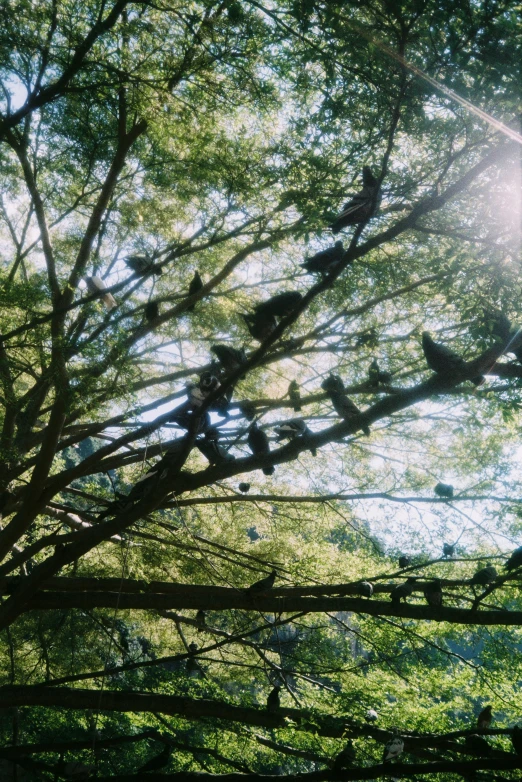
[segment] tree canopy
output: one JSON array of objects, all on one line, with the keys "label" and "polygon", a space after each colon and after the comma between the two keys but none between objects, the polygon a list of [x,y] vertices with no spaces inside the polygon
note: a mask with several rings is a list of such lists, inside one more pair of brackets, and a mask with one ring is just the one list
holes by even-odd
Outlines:
[{"label": "tree canopy", "polygon": [[521,701],[522,551],[509,558],[522,541],[519,414],[522,404],[522,322],[520,315],[522,41],[519,4],[502,0],[456,3],[449,0],[269,0],[134,1],[4,0],[0,42],[0,425],[0,653],[2,661],[0,777],[6,780],[117,779],[344,779],[519,780],[522,767]]}]

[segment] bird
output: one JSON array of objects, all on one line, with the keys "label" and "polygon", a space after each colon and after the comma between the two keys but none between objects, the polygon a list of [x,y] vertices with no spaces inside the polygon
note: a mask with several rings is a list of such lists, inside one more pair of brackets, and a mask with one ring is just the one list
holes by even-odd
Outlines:
[{"label": "bird", "polygon": [[402,569],[409,567],[411,564],[411,558],[407,556],[403,555],[401,555],[398,560],[399,568]]},{"label": "bird", "polygon": [[429,606],[436,608],[441,607],[443,602],[443,596],[440,579],[435,579],[432,581],[427,583],[424,592],[424,596]]},{"label": "bird", "polygon": [[238,488],[241,493],[248,493],[251,487],[250,483],[245,482],[241,482],[240,484],[239,482]]},{"label": "bird", "polygon": [[141,774],[160,769],[166,766],[169,762],[172,750],[170,746],[166,744],[161,753],[150,759],[150,760],[137,770],[136,774]]},{"label": "bird", "polygon": [[306,259],[300,266],[306,270],[309,274],[313,274],[317,273],[321,275],[326,274],[332,270],[337,265],[344,255],[344,250],[343,241],[337,240],[334,245],[324,250],[319,251],[311,257]]},{"label": "bird", "polygon": [[374,358],[370,365],[368,372],[369,380],[371,385],[376,388],[380,384],[386,385],[390,383],[392,378],[391,373],[380,370],[377,360]]},{"label": "bird", "polygon": [[367,437],[370,435],[370,428],[364,421],[364,415],[350,398],[345,393],[333,392],[329,392],[329,397],[337,414],[347,422],[350,422],[357,418],[362,419],[359,427]]},{"label": "bird", "polygon": [[201,390],[199,386],[193,383],[189,382],[186,384],[187,394],[187,398],[192,410],[196,409],[202,405],[205,400],[206,394]]},{"label": "bird", "polygon": [[454,494],[454,486],[440,482],[434,487],[434,491],[436,495],[442,498],[446,498],[448,499],[453,498]]},{"label": "bird", "polygon": [[[248,445],[254,455],[265,455],[270,453],[269,442],[266,433],[257,426],[255,422],[250,428],[247,439]],[[273,474],[275,471],[275,467],[272,465],[262,468],[263,473],[268,476]]]},{"label": "bird", "polygon": [[135,255],[129,255],[124,260],[126,266],[136,273],[143,276],[152,273],[158,275],[162,274],[161,268],[156,268],[153,261],[149,256]]},{"label": "bird", "polygon": [[498,310],[488,309],[484,311],[483,318],[483,323],[496,341],[506,344],[509,342],[513,335],[511,323],[505,314]]},{"label": "bird", "polygon": [[348,741],[346,745],[341,752],[337,755],[335,759],[332,768],[335,770],[341,770],[354,763],[356,759],[356,754],[353,745],[352,741]]},{"label": "bird", "polygon": [[159,317],[159,306],[156,301],[152,301],[147,303],[144,310],[145,318],[148,322],[154,321],[155,319]]},{"label": "bird", "polygon": [[487,729],[489,728],[493,718],[492,715],[492,706],[488,704],[479,714],[477,720],[477,728],[482,729]]},{"label": "bird", "polygon": [[444,544],[443,542],[443,556],[446,557],[452,557],[455,551],[455,544],[449,544],[445,542]]},{"label": "bird", "polygon": [[199,647],[195,642],[191,642],[188,648],[189,652],[193,653],[193,654],[197,652]]},{"label": "bird", "polygon": [[517,755],[522,756],[522,728],[516,725],[512,728],[511,740],[512,744],[515,751]]},{"label": "bird", "polygon": [[504,568],[509,571],[519,567],[522,565],[522,546],[514,550],[504,566]]},{"label": "bird", "polygon": [[494,566],[488,565],[483,568],[477,570],[470,581],[471,585],[482,585],[484,586],[493,583],[497,577],[498,574]]},{"label": "bird", "polygon": [[199,663],[193,657],[189,657],[186,661],[186,670],[190,678],[205,678],[205,674],[203,669]]},{"label": "bird", "polygon": [[388,762],[398,757],[404,750],[404,741],[399,735],[395,734],[385,746],[383,754],[383,763]]},{"label": "bird", "polygon": [[[280,442],[286,439],[292,440],[299,436],[309,435],[313,434],[306,424],[304,420],[299,418],[295,418],[283,423],[278,427],[273,428],[277,436],[276,442]],[[316,456],[317,452],[315,448],[310,448],[312,455]]]},{"label": "bird", "polygon": [[360,595],[368,598],[372,597],[374,590],[373,584],[367,581],[363,581],[358,584],[358,591]]},{"label": "bird", "polygon": [[198,629],[198,632],[202,632],[206,627],[206,615],[205,610],[201,609],[197,611],[195,619],[196,625]]},{"label": "bird", "polygon": [[291,403],[292,403],[294,412],[299,412],[302,410],[301,403],[301,399],[300,392],[298,384],[295,380],[292,380],[289,385],[287,392]]},{"label": "bird", "polygon": [[276,685],[269,694],[267,698],[267,708],[269,712],[273,712],[277,711],[280,707],[280,698],[279,694],[282,687]]},{"label": "bird", "polygon": [[[466,362],[456,352],[444,345],[435,342],[427,331],[422,331],[422,348],[429,368],[441,376],[451,377],[465,370]],[[480,385],[485,379],[481,376],[470,379],[476,385]]]},{"label": "bird", "polygon": [[362,347],[367,345],[371,346],[375,346],[378,341],[378,336],[377,331],[375,327],[372,327],[357,335],[356,347]]},{"label": "bird", "polygon": [[373,175],[369,166],[364,166],[362,171],[363,189],[344,204],[341,212],[335,219],[333,223],[329,226],[334,234],[336,234],[345,227],[360,223],[364,223],[375,215],[380,205],[381,195],[378,181]]},{"label": "bird", "polygon": [[[107,290],[107,286],[98,276],[94,275],[92,276],[84,277],[89,293],[93,294],[102,292]],[[111,293],[107,292],[100,297],[107,310],[111,310],[118,305]]]},{"label": "bird", "polygon": [[365,718],[367,722],[374,722],[378,720],[378,714],[376,710],[371,708],[369,709],[368,709],[365,715]]},{"label": "bird", "polygon": [[256,407],[250,400],[245,400],[238,405],[241,415],[250,421],[254,419],[256,414]]},{"label": "bird", "polygon": [[330,373],[321,384],[321,388],[328,393],[332,392],[335,393],[345,393],[345,387],[343,382],[340,376]]},{"label": "bird", "polygon": [[205,371],[200,375],[199,380],[199,388],[208,395],[219,387],[219,379],[213,372],[209,371]]},{"label": "bird", "polygon": [[[192,296],[198,292],[203,288],[203,283],[198,271],[196,271],[189,285],[188,296]],[[195,309],[196,304],[195,303],[190,306],[185,309],[190,312]]]},{"label": "bird", "polygon": [[476,734],[471,734],[466,736],[464,742],[466,749],[475,754],[486,756],[490,755],[492,751],[492,747],[483,737]]},{"label": "bird", "polygon": [[248,595],[262,595],[264,594],[273,588],[277,574],[277,570],[272,570],[269,575],[257,581],[252,584],[245,590]]},{"label": "bird", "polygon": [[282,318],[290,314],[299,304],[303,298],[301,292],[291,291],[285,291],[270,298],[266,301],[258,304],[254,307],[256,314],[263,317],[273,316]]},{"label": "bird", "polygon": [[393,588],[390,593],[390,597],[393,605],[397,609],[400,605],[401,600],[404,600],[412,594],[417,579],[410,577],[403,583]]},{"label": "bird", "polygon": [[211,465],[226,464],[235,461],[236,457],[225,448],[218,443],[218,439],[212,433],[210,437],[207,437],[208,432],[207,432],[204,439],[196,441],[196,445],[198,449],[209,462]]},{"label": "bird", "polygon": [[275,316],[271,315],[265,315],[257,313],[241,313],[250,334],[253,338],[260,342],[262,342],[270,336],[277,326],[277,322]]},{"label": "bird", "polygon": [[211,346],[210,350],[215,354],[223,368],[227,372],[233,372],[242,366],[247,360],[245,352],[243,348],[239,349],[234,348],[227,345],[219,344]]}]

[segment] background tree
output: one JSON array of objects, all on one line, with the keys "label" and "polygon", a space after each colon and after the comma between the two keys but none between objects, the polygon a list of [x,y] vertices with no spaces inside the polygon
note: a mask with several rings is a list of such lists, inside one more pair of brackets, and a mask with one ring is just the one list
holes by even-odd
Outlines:
[{"label": "background tree", "polygon": [[[520,243],[520,38],[516,3],[480,1],[464,9],[448,2],[238,2],[73,4],[4,2],[5,26],[0,34],[1,297],[0,384],[3,404],[0,446],[2,700],[0,769],[5,779],[190,777],[204,771],[228,779],[268,775],[315,780],[429,776],[439,779],[519,779],[522,759],[510,741],[520,712],[520,577],[517,568],[500,570],[508,552],[520,542],[520,478],[518,466]],[[377,214],[342,231],[343,252],[325,274],[307,274],[303,259],[334,245],[329,226],[361,185],[365,165],[383,189]],[[252,338],[243,315],[285,290],[302,294],[292,308],[264,321],[261,340]],[[429,371],[420,343],[423,330],[465,359],[446,373]],[[405,749],[392,770],[380,760],[395,732]],[[488,703],[493,706],[493,727],[476,729],[476,717]],[[251,446],[254,425],[268,436],[269,452]],[[340,377],[354,408],[326,382],[331,373]],[[456,93],[461,102],[418,77],[418,69]],[[502,575],[470,581],[475,571],[494,564]],[[245,589],[275,571],[275,586]],[[443,606],[433,605],[434,578],[441,580]],[[298,417],[297,436],[286,439],[285,422]],[[453,496],[433,492],[438,482],[454,485]],[[238,351],[227,364],[216,344]],[[391,590],[410,584],[405,603]]]}]

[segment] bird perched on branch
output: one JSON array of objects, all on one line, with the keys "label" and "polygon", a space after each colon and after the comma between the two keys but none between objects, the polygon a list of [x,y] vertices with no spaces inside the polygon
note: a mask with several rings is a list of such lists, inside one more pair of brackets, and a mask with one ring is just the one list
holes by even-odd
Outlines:
[{"label": "bird perched on branch", "polygon": [[454,494],[454,488],[452,485],[439,482],[434,488],[434,491],[436,495],[442,498],[446,498],[448,499],[453,498]]},{"label": "bird perched on branch", "polygon": [[321,388],[328,393],[336,393],[341,394],[345,392],[345,387],[343,382],[340,376],[330,373],[321,384]]},{"label": "bird perched on branch", "polygon": [[416,582],[416,578],[411,577],[406,580],[406,582],[395,587],[391,590],[390,595],[391,600],[394,608],[398,608],[400,606],[401,600],[405,601],[407,597],[411,596]]},{"label": "bird perched on branch", "polygon": [[512,730],[511,739],[512,744],[515,751],[517,755],[522,756],[522,728],[518,726],[514,726]]},{"label": "bird perched on branch", "polygon": [[348,741],[346,745],[342,751],[337,755],[334,761],[332,768],[335,770],[341,770],[351,765],[355,762],[356,758],[356,754],[353,745],[353,741]]},{"label": "bird perched on branch", "polygon": [[256,313],[241,313],[249,332],[253,338],[260,342],[262,342],[270,336],[276,328],[277,324],[275,316]]},{"label": "bird perched on branch", "polygon": [[135,255],[129,255],[124,259],[125,265],[137,274],[144,276],[151,273],[157,275],[163,274],[161,268],[156,268],[154,262],[149,256]]},{"label": "bird perched on branch", "polygon": [[[107,291],[107,287],[103,281],[98,276],[94,275],[95,276],[85,277],[84,279],[86,283],[89,293],[93,294]],[[111,293],[108,292],[103,294],[100,298],[104,305],[109,311],[116,307],[117,303]]]},{"label": "bird perched on branch", "polygon": [[210,417],[208,412],[199,415],[190,411],[190,403],[185,403],[174,410],[167,420],[183,429],[190,430],[192,426],[195,426],[196,434],[201,434],[207,430],[210,426]]},{"label": "bird perched on branch", "polygon": [[345,393],[329,392],[328,394],[336,413],[346,421],[349,422],[353,422],[356,418],[360,419],[360,423],[359,427],[367,437],[370,435],[370,428],[364,419],[364,415],[350,398]]},{"label": "bird perched on branch", "polygon": [[480,729],[487,729],[490,727],[492,720],[492,706],[488,704],[479,714],[477,720],[477,727]]},{"label": "bird perched on branch", "polygon": [[246,419],[250,421],[254,419],[256,414],[256,407],[250,400],[245,400],[238,405],[238,406],[241,413]]},{"label": "bird perched on branch", "polygon": [[310,274],[316,274],[325,275],[338,265],[344,254],[343,242],[339,240],[335,242],[334,246],[318,252],[311,257],[306,259],[300,266],[306,270]]},{"label": "bird perched on branch", "polygon": [[276,685],[270,693],[267,698],[267,708],[269,712],[273,712],[277,711],[280,707],[280,698],[279,694],[282,687]]},{"label": "bird perched on branch", "polygon": [[498,573],[494,566],[488,565],[483,568],[477,570],[470,581],[471,585],[480,585],[484,586],[493,583],[497,577]]},{"label": "bird perched on branch", "polygon": [[[203,288],[203,283],[198,271],[196,271],[189,285],[188,296],[192,296],[198,292]],[[196,304],[195,303],[188,307],[187,306],[187,311],[192,312],[195,308]]]},{"label": "bird perched on branch", "polygon": [[157,302],[153,301],[147,303],[144,310],[145,318],[148,322],[152,322],[159,317],[159,306]]},{"label": "bird perched on branch", "polygon": [[522,566],[522,546],[514,550],[504,566],[508,571],[510,571],[521,566]]},{"label": "bird perched on branch", "polygon": [[492,747],[483,737],[476,734],[471,734],[466,736],[464,742],[466,749],[467,749],[474,754],[485,756],[491,755]]},{"label": "bird perched on branch", "polygon": [[151,759],[141,767],[138,769],[137,774],[141,774],[160,769],[165,767],[169,762],[172,750],[169,745],[165,745],[161,753]]},{"label": "bird perched on branch", "polygon": [[196,442],[197,448],[209,462],[212,465],[216,465],[228,463],[234,461],[236,457],[225,448],[219,444],[219,431],[212,427],[206,431],[204,439]]},{"label": "bird perched on branch", "polygon": [[429,606],[436,608],[442,607],[443,601],[443,594],[440,579],[435,579],[427,584],[424,590],[424,596]]},{"label": "bird perched on branch", "polygon": [[[422,332],[422,346],[428,367],[441,376],[451,377],[461,372],[465,369],[466,363],[456,352],[444,345],[435,342],[427,331]],[[484,379],[481,375],[470,380],[476,385],[480,385]]]},{"label": "bird perched on branch", "polygon": [[277,317],[282,318],[290,314],[296,308],[303,298],[301,292],[291,291],[287,291],[276,295],[264,302],[257,304],[254,308],[257,316],[262,317]]},{"label": "bird perched on branch", "polygon": [[301,397],[298,383],[294,380],[292,380],[289,385],[287,392],[291,403],[292,403],[294,412],[298,412],[302,410],[301,403]]},{"label": "bird perched on branch", "polygon": [[388,762],[398,757],[404,750],[404,740],[396,733],[387,743],[385,746],[383,756],[383,763]]},{"label": "bird perched on branch", "polygon": [[403,555],[401,555],[398,560],[399,568],[402,569],[409,567],[411,564],[411,558],[407,556]]},{"label": "bird perched on branch", "polygon": [[201,609],[197,611],[195,619],[197,628],[198,628],[198,632],[202,632],[206,627],[206,615],[205,610]]},{"label": "bird perched on branch", "polygon": [[375,215],[380,205],[381,198],[381,194],[378,181],[373,175],[369,166],[364,166],[362,171],[363,185],[362,190],[345,203],[340,214],[335,219],[333,223],[329,226],[334,234],[336,234],[345,227],[365,222]]},{"label": "bird perched on branch", "polygon": [[[250,428],[248,435],[247,442],[250,449],[254,455],[265,455],[270,453],[269,441],[266,433],[257,426],[255,422]],[[275,467],[272,465],[262,468],[263,473],[268,476],[273,474],[275,471]]]},{"label": "bird perched on branch", "polygon": [[443,556],[446,557],[452,557],[455,551],[455,544],[451,544],[445,543],[443,545]]},{"label": "bird perched on branch", "polygon": [[[286,439],[292,440],[300,436],[312,435],[313,434],[303,419],[298,418],[296,419],[292,419],[283,423],[279,427],[275,427],[274,430],[277,436],[277,442],[280,442]],[[315,448],[310,449],[312,455],[316,456],[317,452]]]},{"label": "bird perched on branch", "polygon": [[388,372],[382,371],[380,369],[377,360],[374,358],[370,365],[368,372],[369,380],[372,387],[377,388],[381,384],[386,385],[390,383],[392,379],[392,374]]},{"label": "bird perched on branch", "polygon": [[259,596],[263,595],[272,589],[274,585],[277,574],[277,570],[272,570],[270,574],[262,579],[255,582],[246,589],[246,593],[251,596]]},{"label": "bird perched on branch", "polygon": [[368,598],[372,597],[374,590],[373,584],[367,581],[363,581],[358,584],[358,591],[360,595]]},{"label": "bird perched on branch", "polygon": [[233,372],[242,366],[247,360],[245,352],[243,348],[239,349],[234,348],[227,345],[218,344],[216,345],[212,345],[210,349],[217,357],[225,372]]}]

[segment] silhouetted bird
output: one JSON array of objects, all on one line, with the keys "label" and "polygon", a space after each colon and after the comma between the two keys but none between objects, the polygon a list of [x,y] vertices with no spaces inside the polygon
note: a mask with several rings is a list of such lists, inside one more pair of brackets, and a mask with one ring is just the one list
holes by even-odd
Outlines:
[{"label": "silhouetted bird", "polygon": [[284,317],[290,314],[298,305],[302,299],[302,293],[294,291],[286,291],[272,297],[266,301],[259,304],[254,307],[256,314],[259,316],[268,317],[266,316]]},{"label": "silhouetted bird", "polygon": [[356,754],[353,745],[352,741],[348,741],[346,745],[342,751],[337,755],[334,761],[332,768],[335,770],[341,770],[351,765],[355,762],[356,758]]},{"label": "silhouetted bird", "polygon": [[210,349],[217,357],[220,363],[226,372],[233,372],[243,365],[247,360],[245,352],[243,348],[239,349],[233,348],[227,345],[219,344],[215,345],[212,345]]},{"label": "silhouetted bird", "polygon": [[398,757],[404,750],[404,742],[402,738],[398,735],[394,735],[392,739],[389,740],[385,746],[383,756],[383,763],[388,762]]},{"label": "silhouetted bird", "polygon": [[344,252],[343,242],[339,240],[335,242],[334,246],[318,252],[311,257],[306,259],[300,266],[305,269],[308,273],[313,274],[318,273],[322,275],[331,271],[339,262],[342,259]]},{"label": "silhouetted bird", "polygon": [[496,568],[488,564],[487,566],[476,571],[472,578],[470,582],[471,584],[480,585],[487,585],[493,583],[497,577],[497,573]]},{"label": "silhouetted bird", "polygon": [[168,422],[174,423],[181,428],[188,430],[194,425],[196,429],[196,434],[200,434],[206,431],[210,426],[210,417],[207,411],[201,415],[197,415],[181,405],[176,409],[175,409],[169,417]]},{"label": "silhouetted bird", "polygon": [[154,320],[159,317],[159,306],[157,302],[151,300],[145,307],[144,312],[146,320],[150,322]]},{"label": "silhouetted bird", "polygon": [[436,495],[442,498],[453,498],[454,494],[454,486],[440,482],[434,487],[434,491]]},{"label": "silhouetted bird", "polygon": [[512,744],[515,751],[517,755],[522,756],[522,728],[518,726],[514,726],[512,730],[511,739]]},{"label": "silhouetted bird", "polygon": [[374,722],[378,720],[378,714],[376,710],[374,709],[368,709],[365,715],[365,718],[367,722]]},{"label": "silhouetted bird", "polygon": [[503,344],[507,344],[513,335],[510,320],[501,311],[495,310],[485,310],[484,312],[483,321],[486,326],[495,340]]},{"label": "silhouetted bird", "polygon": [[374,590],[373,584],[367,581],[363,581],[358,584],[358,590],[360,595],[368,598],[372,597]]},{"label": "silhouetted bird", "polygon": [[267,708],[269,712],[273,712],[277,711],[280,707],[280,698],[279,693],[282,687],[278,686],[275,686],[268,696],[267,701]]},{"label": "silhouetted bird", "polygon": [[169,762],[172,750],[169,745],[165,745],[161,753],[154,757],[137,770],[136,774],[141,774],[160,769],[165,767]]},{"label": "silhouetted bird", "polygon": [[191,657],[186,660],[186,670],[190,678],[205,678],[205,674],[203,669],[196,659]]},{"label": "silhouetted bird", "polygon": [[375,327],[371,327],[362,333],[358,335],[356,343],[357,347],[370,346],[375,346],[378,341],[378,336],[377,331]]},{"label": "silhouetted bird", "polygon": [[252,337],[261,343],[270,336],[276,328],[277,324],[276,318],[272,315],[255,314],[247,313],[242,313],[242,316]]},{"label": "silhouetted bird", "polygon": [[[308,435],[312,434],[311,430],[310,430],[303,419],[292,419],[283,423],[279,427],[275,427],[274,430],[277,436],[277,442],[280,442],[286,439],[291,440],[299,436]],[[310,448],[311,451],[314,456],[318,453],[315,448]]]},{"label": "silhouetted bird", "polygon": [[129,268],[137,274],[144,275],[151,273],[158,275],[162,275],[162,270],[159,268],[156,269],[153,261],[149,256],[133,255],[125,257],[124,261],[128,268]]},{"label": "silhouetted bird", "polygon": [[522,546],[514,550],[511,555],[507,562],[505,563],[504,567],[509,571],[516,568],[522,566]]},{"label": "silhouetted bird", "polygon": [[399,565],[399,568],[403,569],[409,567],[411,564],[411,558],[407,556],[403,555],[401,556],[400,556],[398,561]]},{"label": "silhouetted bird", "polygon": [[434,579],[433,581],[429,582],[426,586],[424,590],[424,596],[429,606],[436,608],[441,607],[443,602],[443,594],[440,579]]},{"label": "silhouetted bird", "polygon": [[[107,290],[107,287],[103,281],[97,275],[84,278],[89,293],[93,294],[102,292]],[[103,294],[100,298],[107,310],[111,310],[118,305],[112,294],[107,292]]]},{"label": "silhouetted bird", "polygon": [[197,611],[195,619],[198,630],[198,632],[202,632],[206,627],[206,614],[204,610],[201,609]]},{"label": "silhouetted bird", "polygon": [[193,383],[189,382],[186,384],[187,394],[187,398],[192,410],[196,409],[202,405],[206,398],[206,394],[202,391],[200,387]]},{"label": "silhouetted bird", "polygon": [[198,440],[196,443],[197,448],[209,462],[212,465],[216,465],[228,463],[234,461],[236,457],[225,448],[218,443],[217,430],[211,428],[206,434],[204,440]]},{"label": "silhouetted bird", "polygon": [[373,175],[369,166],[364,166],[362,171],[363,181],[363,187],[361,191],[352,197],[349,201],[344,204],[341,212],[330,226],[333,233],[336,234],[345,227],[359,223],[365,222],[375,215],[380,205],[381,195],[377,179]]},{"label": "silhouetted bird", "polygon": [[[265,432],[257,427],[257,422],[250,427],[247,441],[250,449],[254,455],[265,455],[270,453],[270,450],[268,438]],[[275,467],[271,464],[270,466],[262,468],[263,473],[268,476],[273,474],[275,471]]]},{"label": "silhouetted bird", "polygon": [[328,393],[339,393],[341,394],[345,392],[345,387],[343,382],[340,376],[330,373],[321,384],[321,388]]},{"label": "silhouetted bird", "polygon": [[248,493],[251,487],[250,483],[242,482],[238,484],[238,487],[239,491],[243,493]]},{"label": "silhouetted bird", "polygon": [[392,379],[391,373],[380,370],[377,360],[373,359],[368,370],[368,374],[370,382],[373,387],[378,387],[379,384],[383,384],[385,385],[390,383]]},{"label": "silhouetted bird", "polygon": [[[435,342],[427,331],[422,332],[422,346],[428,367],[438,374],[451,377],[465,368],[465,361],[456,352],[444,345]],[[477,386],[485,379],[481,376],[470,379]]]},{"label": "silhouetted bird", "polygon": [[486,756],[490,755],[492,751],[492,747],[483,737],[476,734],[471,734],[467,736],[466,735],[464,743],[466,748],[467,749],[474,754],[479,755]]},{"label": "silhouetted bird", "polygon": [[345,393],[329,392],[329,397],[335,410],[338,415],[348,422],[354,421],[357,418],[361,419],[359,423],[359,427],[367,437],[370,435],[370,428],[364,420],[364,415],[350,398]]},{"label": "silhouetted bird", "polygon": [[[203,283],[198,271],[196,271],[189,285],[188,296],[192,296],[198,292],[203,288]],[[187,311],[193,311],[196,305],[195,303],[188,307],[187,306]]]},{"label": "silhouetted bird", "polygon": [[488,704],[479,714],[477,720],[477,727],[480,729],[488,729],[492,721],[492,706]]},{"label": "silhouetted bird", "polygon": [[199,647],[195,642],[191,642],[188,648],[189,652],[194,653],[195,653],[198,651]]},{"label": "silhouetted bird", "polygon": [[199,385],[200,389],[208,395],[220,386],[219,379],[213,372],[209,371],[205,371],[200,375],[199,380]]},{"label": "silhouetted bird", "polygon": [[254,419],[256,414],[256,406],[249,401],[250,400],[246,400],[241,403],[238,406],[241,413],[246,419],[250,421]]},{"label": "silhouetted bird", "polygon": [[259,596],[264,594],[273,588],[277,575],[276,570],[272,570],[272,572],[267,576],[255,582],[246,589],[247,594]]},{"label": "silhouetted bird", "polygon": [[401,600],[406,600],[406,598],[412,595],[416,580],[414,577],[409,577],[406,582],[395,587],[390,591],[390,596],[392,603],[395,608],[399,607]]},{"label": "silhouetted bird", "polygon": [[298,412],[302,410],[301,403],[301,397],[299,388],[298,383],[294,380],[292,380],[289,385],[288,390],[289,399],[293,406],[293,411]]},{"label": "silhouetted bird", "polygon": [[445,543],[443,545],[443,556],[446,557],[452,557],[455,551],[455,544],[451,544]]}]

